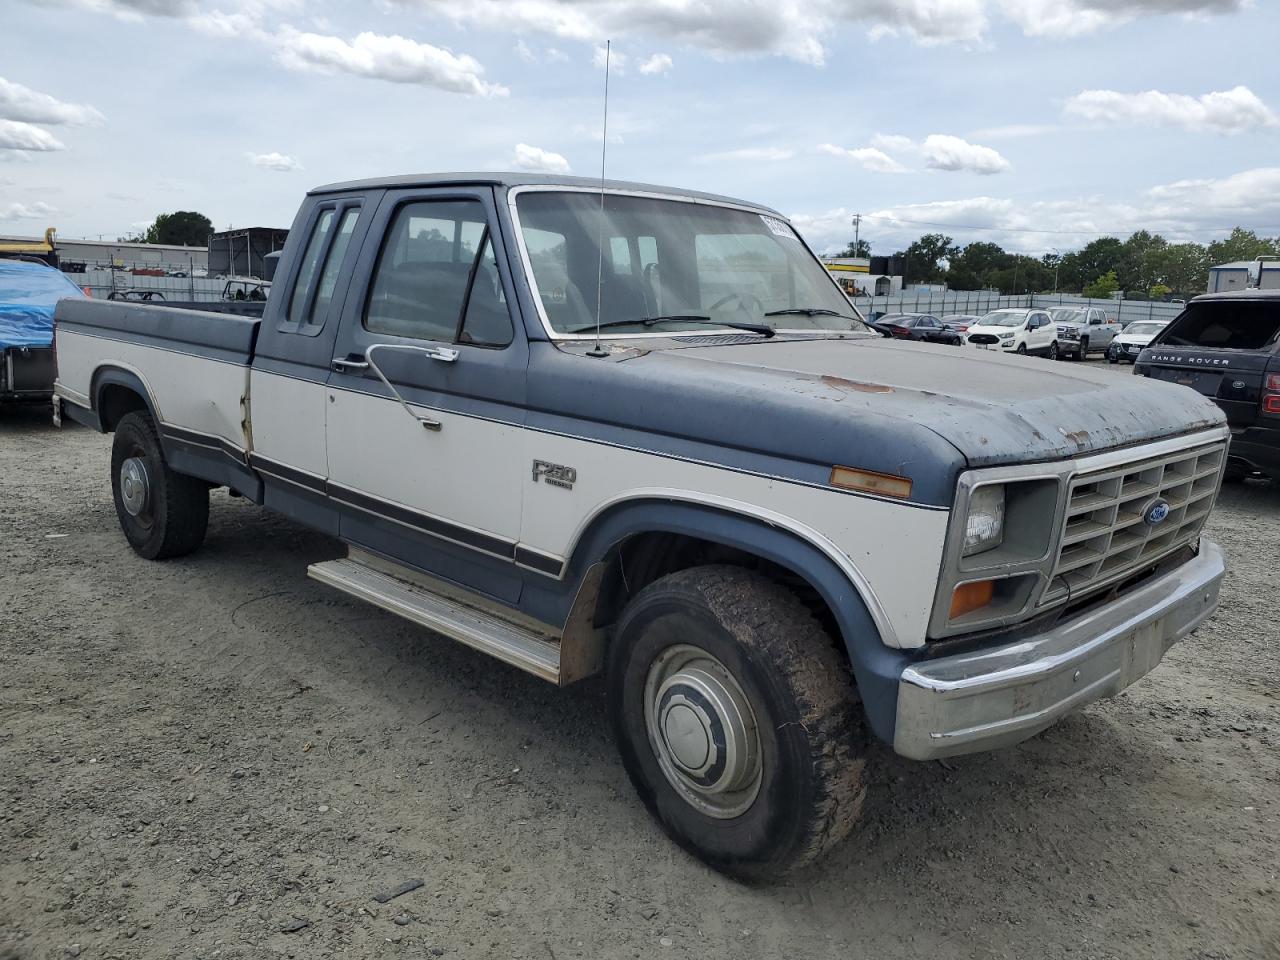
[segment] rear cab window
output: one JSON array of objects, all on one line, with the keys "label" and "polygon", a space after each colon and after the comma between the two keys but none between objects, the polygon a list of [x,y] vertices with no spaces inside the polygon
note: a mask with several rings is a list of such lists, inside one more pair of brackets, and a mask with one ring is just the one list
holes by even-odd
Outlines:
[{"label": "rear cab window", "polygon": [[1209,300],[1189,304],[1185,312],[1172,322],[1158,339],[1161,345],[1225,349],[1260,350],[1275,346],[1280,337],[1280,299],[1261,300]]}]

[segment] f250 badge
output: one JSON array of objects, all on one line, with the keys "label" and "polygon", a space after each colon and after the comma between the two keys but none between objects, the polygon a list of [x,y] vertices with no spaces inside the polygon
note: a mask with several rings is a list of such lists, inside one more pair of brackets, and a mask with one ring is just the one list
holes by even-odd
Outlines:
[{"label": "f250 badge", "polygon": [[548,484],[571,490],[577,478],[577,470],[572,467],[534,459],[532,466],[532,479],[535,483],[542,479]]}]

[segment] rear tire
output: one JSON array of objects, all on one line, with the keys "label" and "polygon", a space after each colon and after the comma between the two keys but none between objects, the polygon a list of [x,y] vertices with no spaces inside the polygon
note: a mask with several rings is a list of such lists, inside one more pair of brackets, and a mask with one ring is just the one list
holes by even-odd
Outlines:
[{"label": "rear tire", "polygon": [[610,718],[624,765],[642,801],[677,843],[716,869],[745,881],[769,881],[815,860],[850,832],[861,812],[866,736],[857,693],[843,658],[821,626],[793,593],[759,574],[730,566],[705,566],[673,573],[645,587],[625,609],[610,647],[607,664]]},{"label": "rear tire", "polygon": [[162,559],[184,555],[199,547],[205,536],[208,519],[208,486],[203,481],[172,471],[167,464],[155,425],[149,413],[136,411],[124,416],[117,425],[113,441],[111,464],[113,497],[122,530],[135,552],[147,559]]}]

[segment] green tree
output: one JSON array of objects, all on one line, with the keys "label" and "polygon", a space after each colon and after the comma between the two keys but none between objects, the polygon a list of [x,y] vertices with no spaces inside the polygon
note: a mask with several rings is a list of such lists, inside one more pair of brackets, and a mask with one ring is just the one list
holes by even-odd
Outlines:
[{"label": "green tree", "polygon": [[1253,260],[1260,256],[1280,254],[1280,241],[1260,237],[1253,231],[1235,227],[1227,238],[1208,244],[1207,252],[1210,266],[1239,261]]},{"label": "green tree", "polygon": [[1092,279],[1117,268],[1123,255],[1123,242],[1114,237],[1103,237],[1092,241],[1080,250],[1065,255],[1062,259],[1059,275],[1059,289],[1068,290],[1080,289]]},{"label": "green tree", "polygon": [[1084,287],[1083,293],[1086,297],[1098,299],[1108,299],[1120,289],[1119,281],[1115,270],[1109,270]]},{"label": "green tree", "polygon": [[1165,299],[1173,292],[1172,288],[1162,283],[1155,283],[1149,288],[1148,293],[1150,299],[1159,301]]},{"label": "green tree", "polygon": [[1155,283],[1169,288],[1171,292],[1185,297],[1206,290],[1210,260],[1205,247],[1196,243],[1168,244],[1149,255],[1150,277]]},{"label": "green tree", "polygon": [[872,255],[870,241],[860,238],[856,243],[850,242],[845,249],[836,256],[843,258],[868,258]]},{"label": "green tree", "polygon": [[153,222],[142,235],[144,242],[156,244],[178,245],[200,247],[207,246],[210,235],[214,232],[212,223],[209,218],[200,213],[192,211],[178,211],[170,214],[159,214]]},{"label": "green tree", "polygon": [[918,283],[940,282],[944,280],[946,271],[941,267],[941,261],[945,260],[949,261],[960,254],[960,250],[951,237],[938,234],[926,234],[908,246],[905,251],[899,251],[896,256],[905,258],[904,279],[907,284]]}]

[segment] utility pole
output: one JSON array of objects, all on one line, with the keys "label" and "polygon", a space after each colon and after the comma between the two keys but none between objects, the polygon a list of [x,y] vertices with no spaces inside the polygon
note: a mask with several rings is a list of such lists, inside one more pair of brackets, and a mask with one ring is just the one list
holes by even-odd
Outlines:
[{"label": "utility pole", "polygon": [[863,216],[860,214],[854,214],[852,218],[852,223],[855,229],[855,236],[854,251],[855,257],[859,255],[860,222]]}]

